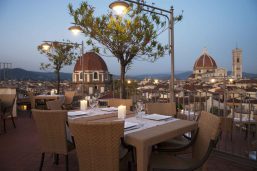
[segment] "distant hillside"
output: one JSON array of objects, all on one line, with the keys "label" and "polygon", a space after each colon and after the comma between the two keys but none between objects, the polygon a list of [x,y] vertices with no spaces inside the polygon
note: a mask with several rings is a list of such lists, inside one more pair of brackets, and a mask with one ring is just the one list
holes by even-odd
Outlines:
[{"label": "distant hillside", "polygon": [[[251,78],[249,79],[257,78],[257,74],[249,73],[243,72],[243,78]],[[232,71],[228,71],[228,75],[231,75],[232,73]]]},{"label": "distant hillside", "polygon": [[[6,81],[7,80],[36,80],[49,81],[56,80],[56,76],[54,72],[42,72],[28,71],[23,69],[17,68],[13,68],[15,69],[0,69],[0,80],[4,80],[4,76]],[[170,79],[170,74],[168,73],[161,73],[159,74],[149,74],[133,75],[129,75],[125,76],[129,79],[132,79],[141,80],[145,78],[150,78],[157,79],[166,80]],[[184,80],[188,78],[192,73],[192,71],[187,71],[183,72],[175,72],[175,78],[180,80]],[[73,74],[69,73],[61,73],[61,80],[71,80]],[[257,78],[257,74],[247,73],[244,72],[243,75],[244,78]],[[113,75],[114,80],[115,79],[119,79],[119,75]],[[231,71],[228,71],[228,75],[231,75]]]},{"label": "distant hillside", "polygon": [[[5,77],[5,80],[36,80],[49,81],[56,80],[56,76],[54,72],[42,72],[28,71],[23,69],[17,68],[13,68],[15,69],[0,69],[0,80],[4,80]],[[71,80],[72,76],[71,73],[61,73],[61,80]]]},{"label": "distant hillside", "polygon": [[[127,75],[126,77],[129,79],[141,80],[145,78],[150,78],[155,79],[166,80],[170,79],[170,74],[166,73],[162,73],[158,74],[149,74],[133,75]],[[181,72],[175,73],[175,78],[180,80],[184,80],[188,78],[192,73],[191,71],[184,71],[186,72]],[[119,75],[113,75],[114,80],[115,79],[119,79]]]}]

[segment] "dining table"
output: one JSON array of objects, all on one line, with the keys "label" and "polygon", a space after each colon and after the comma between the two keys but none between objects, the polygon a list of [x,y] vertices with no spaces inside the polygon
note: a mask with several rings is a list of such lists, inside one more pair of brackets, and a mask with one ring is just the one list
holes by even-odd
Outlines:
[{"label": "dining table", "polygon": [[[175,118],[171,116],[167,116],[155,114],[151,115],[145,114],[139,117],[132,112],[127,110],[126,118],[122,120],[124,120],[125,124],[124,133],[124,137],[125,143],[134,147],[136,152],[137,171],[147,171],[150,154],[151,154],[152,146],[165,141],[195,130],[198,126],[197,122],[193,121],[183,120]],[[101,109],[102,108],[91,109],[84,111],[76,110],[78,111],[68,111],[68,122],[72,122],[81,123],[90,121],[94,122],[101,121],[101,122],[106,121],[118,120],[118,114],[115,108],[108,110],[108,108]],[[132,127],[126,128],[126,125],[132,125]]]}]

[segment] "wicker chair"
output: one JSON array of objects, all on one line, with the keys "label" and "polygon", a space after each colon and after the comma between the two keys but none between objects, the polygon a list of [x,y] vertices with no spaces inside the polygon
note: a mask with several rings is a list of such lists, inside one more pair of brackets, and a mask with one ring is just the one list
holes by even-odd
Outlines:
[{"label": "wicker chair", "polygon": [[3,125],[4,133],[6,133],[6,118],[7,120],[10,116],[13,124],[13,127],[16,128],[15,122],[14,121],[13,112],[13,108],[16,101],[16,95],[14,94],[11,95],[1,95],[2,100],[1,101],[1,105],[0,109],[1,107],[0,114],[0,119],[3,120]]},{"label": "wicker chair", "polygon": [[176,104],[174,103],[146,103],[146,112],[149,114],[151,114],[155,113],[165,115],[176,116]]},{"label": "wicker chair", "polygon": [[112,99],[108,99],[108,106],[115,107],[119,107],[117,106],[122,105],[126,106],[126,110],[128,110],[132,111],[133,104],[132,103],[132,99],[122,99],[114,98]]},{"label": "wicker chair", "polygon": [[74,137],[79,163],[79,170],[94,171],[119,171],[119,150],[121,139],[124,135],[124,121],[111,121],[109,122],[96,122],[78,123],[70,122],[70,126],[72,134]]},{"label": "wicker chair", "polygon": [[[218,139],[220,135],[221,127],[221,119],[213,114],[206,112],[202,112],[199,120],[198,127],[199,127],[198,132],[194,141],[188,145],[180,148],[174,149],[167,151],[159,151],[152,153],[152,155],[149,164],[151,162],[150,169],[156,171],[172,171],[176,170],[177,171],[181,170],[186,171],[190,171],[200,169],[208,158],[211,153],[213,148],[216,146]],[[184,159],[179,156],[176,157],[172,155],[172,152],[176,152],[187,149],[187,148],[192,147],[192,159]]]},{"label": "wicker chair", "polygon": [[49,110],[62,110],[62,102],[61,104],[60,100],[53,100],[51,101],[47,101],[46,103],[48,111]]},{"label": "wicker chair", "polygon": [[58,164],[58,155],[60,154],[65,155],[66,163],[66,170],[68,170],[68,152],[75,148],[74,147],[73,145],[67,141],[66,132],[67,111],[63,110],[41,110],[33,109],[32,112],[33,117],[35,121],[40,139],[41,145],[41,150],[42,154],[41,157],[41,161],[39,170],[41,171],[43,166],[45,153],[52,153],[57,154],[57,159],[56,163]]},{"label": "wicker chair", "polygon": [[75,91],[65,91],[65,100],[63,105],[62,106],[63,109],[67,109],[68,110],[72,109],[72,105],[73,99],[75,95]]}]

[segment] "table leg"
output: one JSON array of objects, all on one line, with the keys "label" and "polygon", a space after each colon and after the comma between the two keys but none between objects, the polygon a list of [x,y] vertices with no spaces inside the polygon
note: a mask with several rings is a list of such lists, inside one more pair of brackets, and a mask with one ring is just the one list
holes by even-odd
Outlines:
[{"label": "table leg", "polygon": [[136,151],[137,167],[137,171],[147,171],[148,169],[149,158],[151,154],[151,149],[153,148],[145,145],[143,145],[139,147],[136,147]]}]

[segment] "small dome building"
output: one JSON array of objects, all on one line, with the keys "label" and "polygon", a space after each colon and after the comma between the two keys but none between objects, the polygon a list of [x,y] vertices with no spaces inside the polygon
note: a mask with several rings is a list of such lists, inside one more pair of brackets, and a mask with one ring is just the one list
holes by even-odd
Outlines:
[{"label": "small dome building", "polygon": [[[77,60],[74,69],[72,76],[72,82],[76,84],[77,89],[82,89],[83,80],[84,82],[84,93],[91,95],[97,92],[99,93],[103,93],[109,89],[111,84],[111,75],[109,74],[107,66],[105,62],[97,53],[93,52],[87,52],[81,57]],[[84,81],[83,79],[83,70],[84,71]]]},{"label": "small dome building", "polygon": [[218,68],[216,62],[212,56],[208,54],[207,49],[204,49],[202,53],[197,59],[194,64],[193,71],[193,75],[195,79],[203,79],[206,81],[207,81],[212,78],[214,78],[218,79],[223,78],[228,75],[226,69],[222,68]]}]

